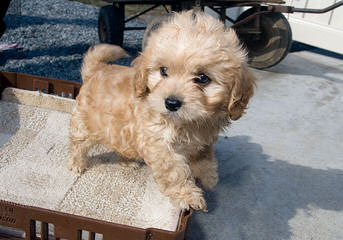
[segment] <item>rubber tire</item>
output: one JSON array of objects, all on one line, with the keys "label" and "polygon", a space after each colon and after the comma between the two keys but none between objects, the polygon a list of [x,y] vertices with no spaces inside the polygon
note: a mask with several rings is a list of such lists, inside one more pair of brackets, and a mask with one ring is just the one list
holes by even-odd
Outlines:
[{"label": "rubber tire", "polygon": [[[270,12],[261,15],[260,19],[261,33],[260,35],[254,34],[240,34],[238,31],[238,36],[248,50],[249,62],[250,66],[254,68],[261,69],[268,68],[273,66],[277,64],[286,57],[290,49],[292,42],[292,33],[291,28],[287,20],[282,13],[275,12]],[[238,21],[247,17],[256,12],[255,8],[250,8],[239,16],[236,21]],[[251,27],[255,20],[252,20],[237,27],[237,29],[242,28],[242,29]],[[263,11],[267,9],[263,6],[261,9]],[[258,39],[253,39],[258,35]]]},{"label": "rubber tire", "polygon": [[5,22],[3,22],[0,18],[0,39],[4,33],[6,29],[6,25]]},{"label": "rubber tire", "polygon": [[99,13],[98,20],[98,34],[100,42],[103,43],[115,44],[116,45],[121,46],[123,45],[124,33],[124,24],[125,26],[124,19],[124,11],[117,7],[112,5],[108,5],[106,6],[102,6]]},{"label": "rubber tire", "polygon": [[172,16],[172,13],[167,13],[169,14],[166,14],[161,17],[153,19],[148,25],[144,33],[143,39],[142,42],[142,50],[144,50],[147,44],[149,38],[152,32],[158,29],[162,23],[162,22],[167,21],[168,21],[171,16]]}]

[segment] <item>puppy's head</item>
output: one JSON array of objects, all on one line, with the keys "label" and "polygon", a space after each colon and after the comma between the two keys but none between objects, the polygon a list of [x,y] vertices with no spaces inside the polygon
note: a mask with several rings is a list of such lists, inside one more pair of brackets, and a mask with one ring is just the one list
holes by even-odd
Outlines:
[{"label": "puppy's head", "polygon": [[246,66],[246,54],[242,49],[234,30],[225,27],[222,22],[202,12],[188,11],[180,13],[175,13],[171,19],[161,25],[150,37],[144,52],[132,63],[136,70],[135,89],[137,97],[144,98],[153,111],[173,121],[193,121],[211,119],[217,114],[226,115],[232,120],[237,120],[242,116],[250,98],[253,94],[254,83],[255,79]]}]

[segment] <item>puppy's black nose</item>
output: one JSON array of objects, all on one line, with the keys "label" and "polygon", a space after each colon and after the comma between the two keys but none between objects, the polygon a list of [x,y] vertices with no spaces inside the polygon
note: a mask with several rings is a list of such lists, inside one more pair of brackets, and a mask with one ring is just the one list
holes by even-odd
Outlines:
[{"label": "puppy's black nose", "polygon": [[176,111],[182,106],[182,102],[178,99],[175,97],[169,97],[165,99],[165,107],[170,111]]}]

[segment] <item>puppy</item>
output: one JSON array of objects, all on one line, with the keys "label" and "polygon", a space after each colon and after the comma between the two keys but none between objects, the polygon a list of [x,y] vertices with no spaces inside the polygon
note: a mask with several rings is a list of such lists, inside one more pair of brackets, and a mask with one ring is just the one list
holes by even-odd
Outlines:
[{"label": "puppy", "polygon": [[246,66],[246,53],[242,49],[234,30],[225,27],[222,22],[202,12],[188,11],[175,14],[152,33],[144,50],[133,62],[132,67],[110,65],[106,62],[127,56],[120,47],[106,44],[97,45],[91,48],[84,57],[82,72],[83,85],[77,98],[77,106],[72,115],[70,123],[70,152],[69,169],[75,172],[83,172],[87,166],[87,152],[95,143],[102,143],[117,153],[121,160],[130,164],[136,161],[144,161],[151,169],[155,180],[161,192],[177,202],[182,208],[206,211],[207,208],[202,189],[195,184],[196,178],[204,189],[211,190],[218,183],[217,162],[214,155],[213,145],[220,131],[230,124],[230,120],[237,120],[242,116],[253,93],[255,79]]}]

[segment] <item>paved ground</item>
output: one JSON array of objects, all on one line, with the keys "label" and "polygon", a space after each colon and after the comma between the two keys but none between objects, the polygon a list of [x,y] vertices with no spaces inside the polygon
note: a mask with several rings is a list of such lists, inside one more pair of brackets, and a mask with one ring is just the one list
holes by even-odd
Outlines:
[{"label": "paved ground", "polygon": [[196,213],[190,226],[189,240],[214,239],[237,240],[334,240],[343,239],[343,64],[342,55],[338,55],[334,58],[307,51],[290,53],[279,65],[264,71],[254,70],[259,79],[257,89],[246,115],[238,121],[233,123],[226,133],[220,138],[216,148],[216,155],[219,161],[220,175],[220,183],[212,193],[208,193],[209,213]]}]

